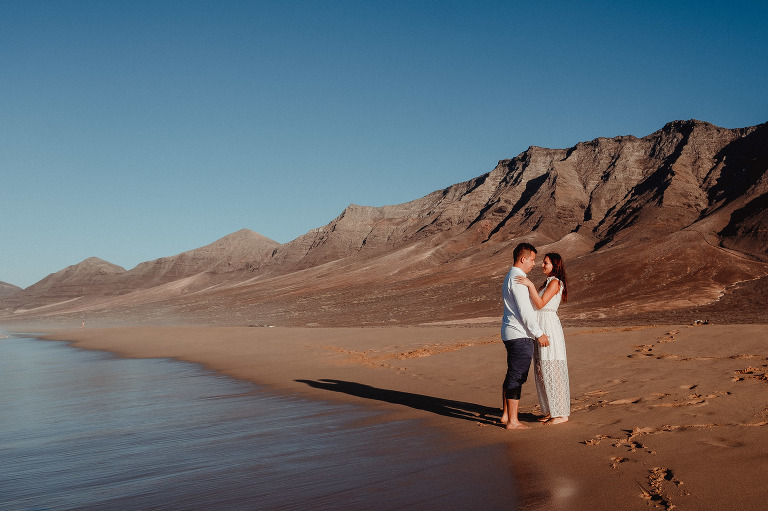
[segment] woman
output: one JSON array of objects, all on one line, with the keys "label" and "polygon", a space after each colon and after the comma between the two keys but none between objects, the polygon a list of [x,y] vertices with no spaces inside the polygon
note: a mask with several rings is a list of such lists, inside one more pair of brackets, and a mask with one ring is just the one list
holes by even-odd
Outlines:
[{"label": "woman", "polygon": [[538,322],[551,342],[547,347],[535,346],[534,371],[539,402],[543,415],[542,422],[553,424],[567,422],[570,414],[570,394],[565,341],[563,331],[557,313],[559,303],[567,301],[567,280],[564,263],[561,256],[556,253],[546,253],[542,265],[542,271],[548,278],[539,291],[529,279],[520,276],[516,277],[517,282],[527,286],[533,303],[537,309]]}]

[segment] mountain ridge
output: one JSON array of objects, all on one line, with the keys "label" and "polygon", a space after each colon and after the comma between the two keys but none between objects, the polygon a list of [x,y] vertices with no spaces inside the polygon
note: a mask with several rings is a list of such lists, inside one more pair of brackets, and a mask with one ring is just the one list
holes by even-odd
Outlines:
[{"label": "mountain ridge", "polygon": [[0,282],[0,300],[4,298],[9,297],[17,293],[23,289],[18,286],[8,283],[4,282]]},{"label": "mountain ridge", "polygon": [[[493,287],[510,263],[507,250],[522,238],[534,240],[543,247],[554,247],[567,257],[570,271],[589,276],[593,265],[613,268],[612,254],[619,254],[642,272],[678,282],[674,268],[699,253],[725,261],[686,265],[700,287],[678,284],[690,294],[689,306],[712,303],[731,286],[767,274],[768,124],[736,129],[721,128],[701,120],[673,121],[642,139],[631,135],[593,139],[562,150],[532,146],[514,158],[501,160],[492,171],[402,204],[376,207],[351,204],[331,222],[281,245],[246,228],[198,249],[144,263],[131,270],[112,273],[108,286],[93,285],[78,307],[90,299],[106,317],[111,302],[94,298],[130,294],[141,305],[141,293],[147,290],[147,303],[164,302],[160,287],[185,281],[166,296],[169,315],[208,317],[221,303],[287,324],[340,323],[331,314],[351,301],[362,304],[370,302],[365,290],[396,302],[399,288],[418,306],[451,317],[492,313],[498,302]],[[571,318],[597,318],[600,313],[632,305],[600,281],[586,279],[581,283],[593,292],[574,290],[582,305],[572,307]],[[454,309],[439,307],[410,294],[413,289],[427,292],[433,286],[454,286],[473,281],[477,295],[462,289]],[[664,297],[668,306],[677,309],[686,305],[654,283],[647,294],[639,281],[627,286],[607,277],[604,281],[630,289],[625,294],[638,302],[638,310],[654,310],[653,294]],[[327,309],[327,315],[303,309],[290,299],[315,300]],[[26,298],[37,304],[73,296],[26,293]],[[16,305],[5,300],[0,305],[8,316]],[[417,321],[415,313],[402,314],[402,321]],[[225,312],[230,322],[242,321],[237,314]],[[382,314],[369,322],[391,321]],[[658,262],[650,268],[643,258]],[[661,257],[660,247],[672,253]],[[54,314],[66,314],[66,306]]]}]

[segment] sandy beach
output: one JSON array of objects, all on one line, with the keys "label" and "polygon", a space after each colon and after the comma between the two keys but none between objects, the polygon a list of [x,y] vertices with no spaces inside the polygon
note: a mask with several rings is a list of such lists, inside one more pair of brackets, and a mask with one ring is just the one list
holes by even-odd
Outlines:
[{"label": "sandy beach", "polygon": [[765,325],[698,325],[586,328],[566,328],[573,414],[566,425],[541,425],[535,420],[539,412],[532,378],[524,388],[520,411],[532,428],[525,431],[506,431],[499,426],[500,387],[506,360],[496,324],[485,325],[361,328],[165,327],[88,328],[51,332],[45,339],[71,341],[76,347],[109,351],[128,357],[171,358],[198,363],[226,375],[264,385],[280,393],[305,395],[314,399],[347,401],[388,411],[383,419],[418,418],[425,427],[442,428],[461,445],[498,445],[518,477],[522,493],[521,509],[758,509],[765,505],[768,492],[763,481],[768,468],[768,445],[765,441],[768,422],[768,336]]}]

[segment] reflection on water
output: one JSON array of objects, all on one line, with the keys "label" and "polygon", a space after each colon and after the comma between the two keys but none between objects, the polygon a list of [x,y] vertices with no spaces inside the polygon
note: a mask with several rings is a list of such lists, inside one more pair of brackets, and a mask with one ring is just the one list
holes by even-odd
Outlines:
[{"label": "reflection on water", "polygon": [[164,360],[119,359],[103,353],[73,349],[66,344],[19,338],[0,339],[0,500],[0,509],[28,510],[103,509],[372,509],[474,508],[481,502],[487,510],[511,496],[510,473],[491,472],[484,461],[496,454],[488,448],[447,452],[443,439],[407,423],[374,423],[373,412],[353,406],[314,402],[290,396],[279,396],[204,370],[196,365]]}]

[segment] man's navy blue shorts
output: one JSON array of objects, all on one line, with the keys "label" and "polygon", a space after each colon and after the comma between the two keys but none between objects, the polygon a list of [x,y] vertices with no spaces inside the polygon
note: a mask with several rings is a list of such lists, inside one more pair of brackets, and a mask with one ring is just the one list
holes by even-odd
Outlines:
[{"label": "man's navy blue shorts", "polygon": [[506,398],[519,400],[521,396],[521,388],[524,382],[526,382],[534,351],[534,346],[535,340],[530,338],[519,338],[517,339],[507,340],[503,341],[507,352],[507,372],[503,384],[505,391]]}]

